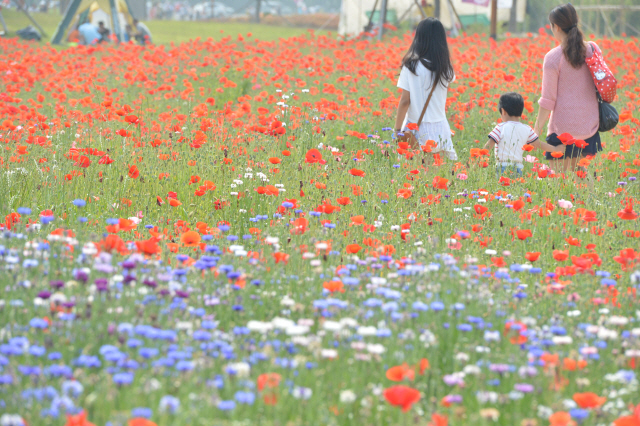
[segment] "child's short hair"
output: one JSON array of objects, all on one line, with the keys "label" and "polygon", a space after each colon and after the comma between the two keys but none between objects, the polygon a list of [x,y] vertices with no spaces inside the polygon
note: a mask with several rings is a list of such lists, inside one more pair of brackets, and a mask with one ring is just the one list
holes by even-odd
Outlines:
[{"label": "child's short hair", "polygon": [[510,92],[504,94],[500,97],[498,106],[498,110],[503,109],[510,116],[515,117],[521,117],[524,109],[524,101],[523,97],[519,94],[515,92]]}]

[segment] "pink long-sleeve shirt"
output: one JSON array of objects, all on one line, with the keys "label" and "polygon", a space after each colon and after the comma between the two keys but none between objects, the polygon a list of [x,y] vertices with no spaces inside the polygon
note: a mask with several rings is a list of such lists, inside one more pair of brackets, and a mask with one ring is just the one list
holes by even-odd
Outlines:
[{"label": "pink long-sleeve shirt", "polygon": [[[548,128],[548,134],[556,133],[557,135],[568,133],[578,139],[586,139],[594,135],[598,131],[599,123],[599,111],[595,85],[589,67],[585,63],[579,68],[572,67],[563,54],[562,47],[558,46],[547,53],[544,59],[542,85],[542,93],[539,103],[541,107],[552,111]],[[594,47],[600,51],[599,47],[594,43],[590,43],[591,47],[587,48],[587,58],[592,56]]]}]

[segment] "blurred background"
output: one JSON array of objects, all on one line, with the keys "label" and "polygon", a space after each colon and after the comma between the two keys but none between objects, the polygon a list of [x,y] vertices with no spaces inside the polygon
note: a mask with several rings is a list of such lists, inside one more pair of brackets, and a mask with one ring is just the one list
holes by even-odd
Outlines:
[{"label": "blurred background", "polygon": [[[435,16],[442,20],[453,36],[461,32],[474,33],[488,33],[491,16],[491,0],[204,0],[126,0],[131,16],[146,22],[153,33],[162,42],[170,40],[181,41],[183,35],[206,37],[214,27],[159,26],[156,22],[172,21],[227,24],[257,24],[278,27],[301,28],[335,32],[347,36],[355,36],[379,23],[379,12],[382,2],[387,3],[386,22],[392,29],[409,30],[425,16]],[[609,37],[636,36],[640,35],[640,0],[573,0],[572,4],[578,9],[583,29],[586,33]],[[45,34],[54,33],[71,0],[0,0],[0,12],[4,17],[9,34],[25,26],[37,23]],[[565,2],[556,0],[497,0],[498,34],[510,33],[518,35],[537,32],[548,23],[547,14],[554,6]],[[93,24],[103,20],[109,29],[111,22],[108,11],[95,7],[90,18]],[[160,32],[168,32],[165,38]],[[33,19],[26,16],[25,10]]]}]

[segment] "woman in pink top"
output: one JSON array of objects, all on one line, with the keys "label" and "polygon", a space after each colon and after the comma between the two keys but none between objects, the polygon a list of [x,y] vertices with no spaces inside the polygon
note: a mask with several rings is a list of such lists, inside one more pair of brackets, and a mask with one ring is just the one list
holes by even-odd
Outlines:
[{"label": "woman in pink top", "polygon": [[599,110],[596,88],[585,60],[593,54],[594,49],[599,49],[595,43],[587,43],[578,25],[578,18],[575,8],[570,4],[565,4],[552,10],[549,16],[553,35],[562,44],[548,52],[544,59],[541,97],[539,101],[539,111],[534,130],[536,134],[541,135],[544,127],[549,120],[547,142],[554,147],[561,143],[557,136],[568,133],[578,140],[584,140],[587,145],[583,149],[574,144],[567,147],[564,157],[557,160],[547,153],[545,158],[561,162],[564,171],[575,170],[580,157],[596,155],[602,148],[599,132]]}]

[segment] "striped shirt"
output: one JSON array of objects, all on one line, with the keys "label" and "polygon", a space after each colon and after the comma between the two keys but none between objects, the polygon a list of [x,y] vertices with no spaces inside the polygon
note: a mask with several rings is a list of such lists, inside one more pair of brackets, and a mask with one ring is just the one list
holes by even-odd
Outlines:
[{"label": "striped shirt", "polygon": [[[545,57],[543,66],[542,93],[539,102],[540,107],[552,111],[548,128],[548,134],[557,134],[570,133],[574,138],[583,140],[595,135],[599,126],[599,111],[595,85],[590,71],[586,63],[579,68],[573,68],[563,54],[562,47],[558,46],[547,53]],[[592,46],[587,49],[587,57],[591,57],[593,53],[593,48],[600,50],[595,43],[588,43]]]},{"label": "striped shirt", "polygon": [[492,130],[489,136],[496,144],[495,149],[496,160],[502,163],[513,163],[521,166],[523,162],[523,147],[527,144],[535,142],[538,138],[533,129],[529,126],[520,122],[512,121],[508,121],[499,124]]}]

